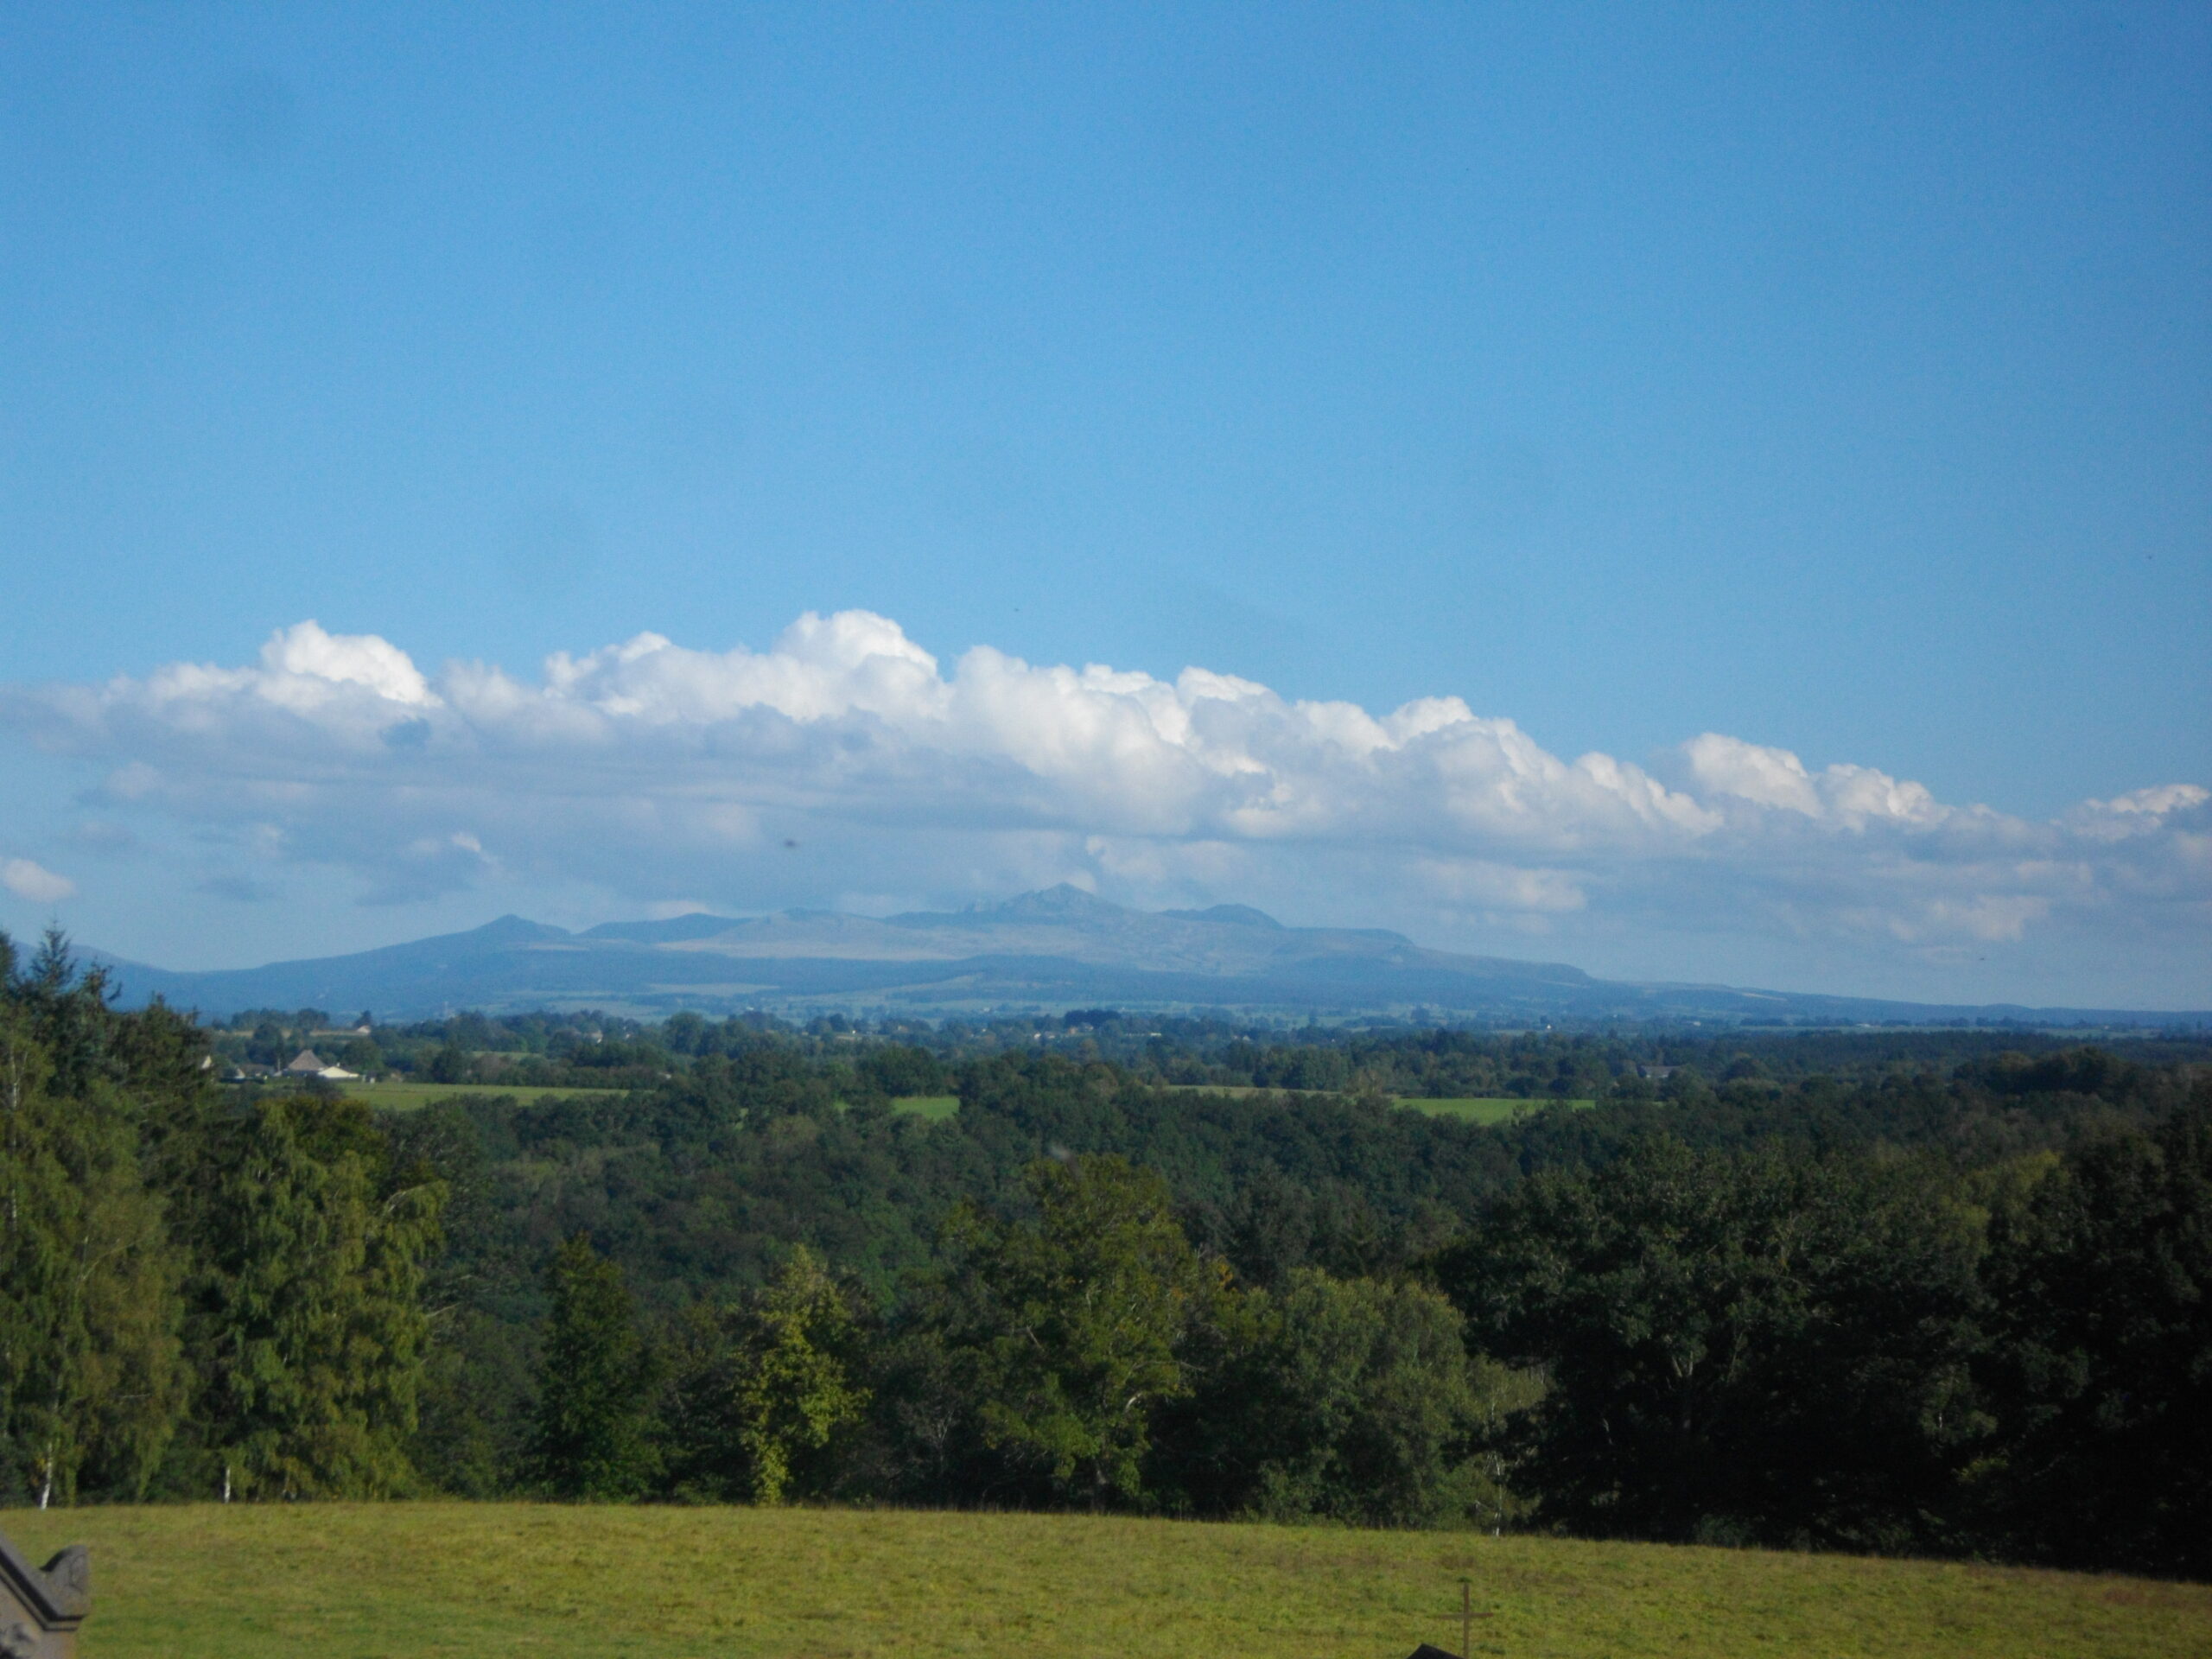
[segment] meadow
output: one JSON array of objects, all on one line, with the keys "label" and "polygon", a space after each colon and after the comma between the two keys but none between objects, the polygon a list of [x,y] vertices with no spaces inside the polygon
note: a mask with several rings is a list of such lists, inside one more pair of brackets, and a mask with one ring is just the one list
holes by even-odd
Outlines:
[{"label": "meadow", "polygon": [[912,1096],[898,1097],[891,1103],[897,1109],[914,1114],[931,1121],[942,1121],[951,1118],[957,1114],[959,1103],[957,1096],[950,1095],[937,1096]]},{"label": "meadow", "polygon": [[6,1529],[35,1560],[75,1541],[92,1548],[95,1607],[81,1637],[81,1659],[370,1659],[370,1656],[621,1656],[626,1659],[1043,1655],[1154,1659],[1402,1659],[1422,1640],[1457,1649],[1461,1580],[1471,1586],[1475,1654],[1576,1659],[1608,1656],[2197,1656],[2212,1638],[2212,1586],[1930,1562],[1427,1532],[1389,1532],[1049,1515],[430,1503],[114,1507],[7,1513]]}]

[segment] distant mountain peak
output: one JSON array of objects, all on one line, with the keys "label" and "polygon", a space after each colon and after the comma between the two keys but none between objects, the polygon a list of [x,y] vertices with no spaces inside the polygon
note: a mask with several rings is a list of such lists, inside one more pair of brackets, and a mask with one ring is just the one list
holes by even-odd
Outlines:
[{"label": "distant mountain peak", "polygon": [[975,913],[995,918],[1048,919],[1106,917],[1124,914],[1124,908],[1070,883],[1064,882],[1049,888],[1023,893],[996,904],[976,906]]}]

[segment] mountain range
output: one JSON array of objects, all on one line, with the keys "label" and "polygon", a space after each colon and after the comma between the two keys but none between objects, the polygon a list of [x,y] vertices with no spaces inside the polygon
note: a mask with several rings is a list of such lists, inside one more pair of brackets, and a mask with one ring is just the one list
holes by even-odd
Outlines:
[{"label": "mountain range", "polygon": [[675,1012],[871,1010],[933,1017],[1105,1005],[1157,1010],[1209,1009],[1325,1018],[1410,1012],[1506,1022],[1711,1020],[1750,1024],[1975,1023],[2159,1027],[2212,1022],[2212,1014],[1930,1004],[1688,984],[1601,981],[1569,964],[1440,952],[1384,930],[1288,927],[1246,906],[1145,912],[1064,886],[965,910],[871,918],[805,909],[744,919],[694,913],[664,920],[605,924],[577,933],[511,915],[474,930],[355,953],[238,969],[175,973],[93,952],[129,1004],[156,997],[217,1017],[253,1007],[369,1010],[383,1020],[428,1017],[446,1010],[586,1007],[656,1018]]}]

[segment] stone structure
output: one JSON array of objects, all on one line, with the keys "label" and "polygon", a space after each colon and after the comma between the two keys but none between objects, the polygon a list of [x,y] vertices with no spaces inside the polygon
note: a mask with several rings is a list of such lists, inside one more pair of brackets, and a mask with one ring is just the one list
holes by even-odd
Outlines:
[{"label": "stone structure", "polygon": [[83,1546],[73,1546],[54,1555],[42,1570],[30,1565],[4,1536],[0,1536],[0,1659],[76,1659],[76,1631],[90,1606],[90,1555]]}]

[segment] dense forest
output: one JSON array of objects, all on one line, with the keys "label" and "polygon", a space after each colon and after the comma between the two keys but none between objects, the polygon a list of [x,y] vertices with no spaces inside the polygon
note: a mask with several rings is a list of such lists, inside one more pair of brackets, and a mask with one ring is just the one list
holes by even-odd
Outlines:
[{"label": "dense forest", "polygon": [[[1406,1024],[1275,1030],[1101,1010],[944,1027],[475,1015],[391,1030],[303,1009],[207,1026],[162,1007],[123,1013],[53,935],[26,959],[0,939],[0,1479],[10,1503],[535,1494],[588,1500],[1058,1506],[1958,1554],[2207,1577],[2212,1562],[2212,1044],[2177,1037],[2100,1050],[2020,1031],[1477,1033]],[[262,1072],[315,1043],[354,1071],[478,1085],[468,1094],[400,1111]],[[1489,1126],[1400,1101],[1515,1096],[1529,1109]]]}]

